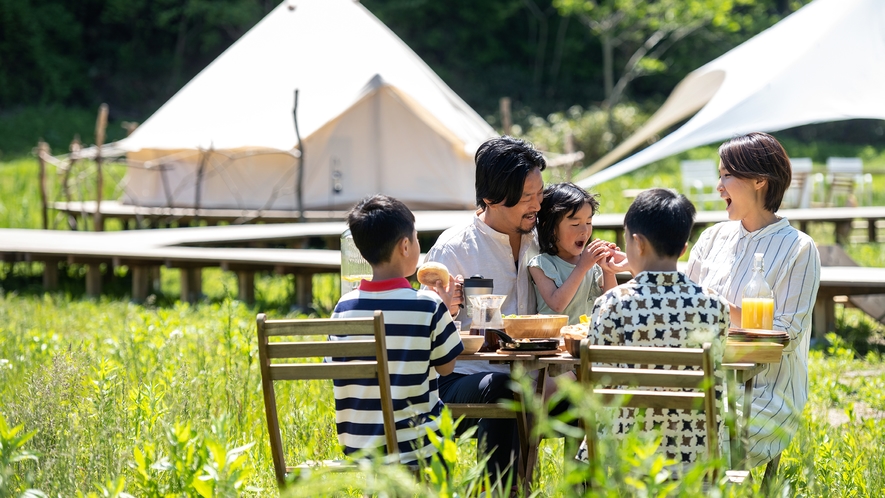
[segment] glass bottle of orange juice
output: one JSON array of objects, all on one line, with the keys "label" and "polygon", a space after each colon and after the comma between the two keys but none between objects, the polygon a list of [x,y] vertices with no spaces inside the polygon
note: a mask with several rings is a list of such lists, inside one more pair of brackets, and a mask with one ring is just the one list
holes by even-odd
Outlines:
[{"label": "glass bottle of orange juice", "polygon": [[741,327],[747,329],[756,329],[773,330],[774,299],[773,292],[764,277],[764,266],[763,253],[754,253],[753,275],[750,281],[743,291],[741,309]]}]

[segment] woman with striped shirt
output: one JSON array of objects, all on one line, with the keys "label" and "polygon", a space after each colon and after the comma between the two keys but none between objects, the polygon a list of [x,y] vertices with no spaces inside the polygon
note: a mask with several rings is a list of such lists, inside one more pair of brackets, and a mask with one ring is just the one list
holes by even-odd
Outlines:
[{"label": "woman with striped shirt", "polygon": [[808,384],[808,352],[813,307],[820,282],[820,258],[813,240],[806,234],[792,227],[786,219],[776,214],[791,180],[790,161],[781,144],[771,135],[755,132],[730,139],[719,148],[720,161],[718,191],[726,203],[726,209],[730,221],[717,224],[703,232],[691,252],[686,273],[691,280],[720,294],[729,302],[732,326],[740,326],[742,290],[751,280],[754,253],[764,253],[764,276],[773,291],[775,300],[773,329],[788,332],[791,340],[779,364],[771,364],[754,378],[746,464],[753,467],[771,460],[785,449],[798,428],[800,416],[807,400]]}]

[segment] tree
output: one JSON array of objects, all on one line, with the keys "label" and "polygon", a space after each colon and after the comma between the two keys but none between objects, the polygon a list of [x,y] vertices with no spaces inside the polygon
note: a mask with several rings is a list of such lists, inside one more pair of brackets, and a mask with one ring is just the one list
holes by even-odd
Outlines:
[{"label": "tree", "polygon": [[[728,0],[554,0],[554,5],[564,15],[574,15],[599,39],[602,46],[605,105],[610,109],[620,101],[628,85],[636,78],[665,70],[667,66],[661,58],[664,53],[677,42],[708,25],[737,27],[730,17],[735,1]],[[615,83],[615,51],[620,48],[628,55],[617,81]],[[746,3],[752,0],[735,0],[739,3]]]}]

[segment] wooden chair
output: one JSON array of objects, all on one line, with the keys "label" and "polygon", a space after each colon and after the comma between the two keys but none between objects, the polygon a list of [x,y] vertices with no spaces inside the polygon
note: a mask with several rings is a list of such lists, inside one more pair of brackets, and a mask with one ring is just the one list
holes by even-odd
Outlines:
[{"label": "wooden chair", "polygon": [[812,160],[809,158],[791,158],[791,183],[784,196],[782,208],[809,208],[811,205],[811,200],[814,183],[814,178],[812,174]]},{"label": "wooden chair", "polygon": [[[278,415],[274,383],[291,380],[354,379],[375,379],[379,385],[387,452],[390,456],[398,453],[398,448],[388,366],[383,316],[381,311],[375,311],[373,318],[332,319],[268,320],[263,313],[257,315],[258,346],[260,367],[270,443],[276,477],[280,487],[284,485],[287,474],[297,469],[303,470],[321,465],[337,470],[356,470],[356,466],[344,461],[313,462],[291,467],[286,466]],[[366,336],[366,339],[338,341],[270,342],[270,337],[287,338],[302,338],[306,336],[325,336],[329,335]],[[285,360],[321,359],[332,356],[343,358],[360,358],[352,361],[329,363],[316,362],[306,363],[280,363]],[[303,400],[313,404],[316,400]]]},{"label": "wooden chair", "polygon": [[708,160],[685,160],[680,162],[683,190],[683,194],[691,200],[696,205],[698,209],[704,209],[705,202],[716,202],[722,200],[719,194],[716,190],[719,179],[718,169],[715,161],[707,159]]},{"label": "wooden chair", "polygon": [[[717,421],[718,409],[715,398],[714,367],[710,343],[705,343],[702,348],[679,348],[596,346],[586,339],[581,342],[581,381],[599,397],[603,405],[619,407],[692,410],[703,410],[706,416],[705,424],[707,455],[712,462],[720,457]],[[597,428],[594,417],[591,413],[591,424],[585,429],[589,462],[594,466],[597,453]],[[675,367],[700,367],[701,370],[668,370],[594,366],[594,363],[646,365],[667,365]],[[730,480],[739,482],[745,479],[747,472],[728,472]],[[682,389],[678,391],[660,391],[648,389],[652,387]],[[622,386],[616,388],[598,387],[596,386]],[[711,478],[716,479],[715,471]]]},{"label": "wooden chair", "polygon": [[[844,205],[870,205],[872,196],[872,175],[863,173],[863,164],[861,158],[837,157],[829,157],[826,164],[828,188],[826,202],[827,206]],[[844,204],[839,199],[845,198]]]}]

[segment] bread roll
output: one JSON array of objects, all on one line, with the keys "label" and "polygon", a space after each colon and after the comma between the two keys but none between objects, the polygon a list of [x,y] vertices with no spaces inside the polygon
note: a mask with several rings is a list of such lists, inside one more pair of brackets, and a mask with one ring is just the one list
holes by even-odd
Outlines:
[{"label": "bread roll", "polygon": [[446,266],[437,262],[427,262],[417,269],[417,276],[418,282],[426,286],[431,287],[436,284],[437,281],[441,281],[442,287],[447,288],[450,276]]}]

